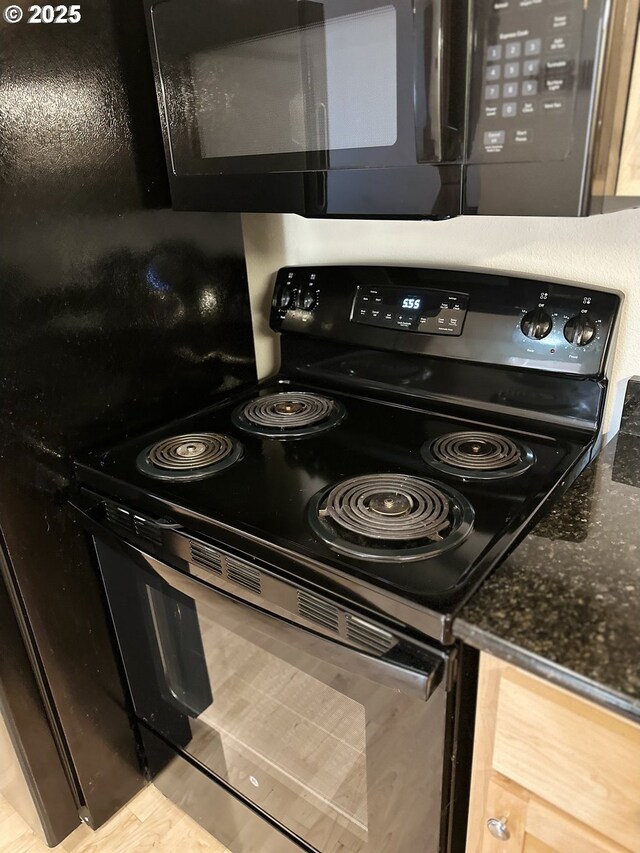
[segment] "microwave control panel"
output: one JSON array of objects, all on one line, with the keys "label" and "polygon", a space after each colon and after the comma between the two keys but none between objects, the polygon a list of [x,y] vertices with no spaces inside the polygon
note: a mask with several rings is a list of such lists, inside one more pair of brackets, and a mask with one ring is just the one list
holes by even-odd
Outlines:
[{"label": "microwave control panel", "polygon": [[471,78],[470,145],[469,160],[476,163],[562,160],[568,155],[572,142],[573,119],[581,72],[593,76],[593,68],[579,69],[584,14],[583,0],[486,0],[475,4],[474,43]]}]

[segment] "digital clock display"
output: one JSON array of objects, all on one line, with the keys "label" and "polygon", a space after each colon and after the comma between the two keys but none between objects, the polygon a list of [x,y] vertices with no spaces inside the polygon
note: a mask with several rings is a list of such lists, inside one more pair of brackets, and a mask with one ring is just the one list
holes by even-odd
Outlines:
[{"label": "digital clock display", "polygon": [[409,296],[402,299],[401,308],[408,310],[420,310],[422,303],[422,299],[418,297]]}]

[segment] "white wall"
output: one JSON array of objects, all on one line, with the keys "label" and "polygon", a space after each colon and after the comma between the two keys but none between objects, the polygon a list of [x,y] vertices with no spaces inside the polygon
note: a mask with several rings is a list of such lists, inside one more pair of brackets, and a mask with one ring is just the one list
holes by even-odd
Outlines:
[{"label": "white wall", "polygon": [[607,419],[614,431],[618,426],[624,383],[629,376],[640,374],[640,209],[582,219],[533,218],[462,217],[442,222],[371,221],[353,220],[307,220],[294,215],[243,215],[243,223],[259,369],[262,376],[271,374],[277,367],[277,341],[269,332],[267,321],[273,274],[279,267],[288,264],[375,263],[491,270],[579,282],[588,286],[612,288],[623,291],[626,296],[613,367]]}]

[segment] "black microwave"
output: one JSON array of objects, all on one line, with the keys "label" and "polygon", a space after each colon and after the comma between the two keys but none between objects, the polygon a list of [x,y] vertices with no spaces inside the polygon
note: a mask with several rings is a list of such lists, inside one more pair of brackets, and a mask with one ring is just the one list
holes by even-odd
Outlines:
[{"label": "black microwave", "polygon": [[230,211],[291,212],[309,216],[444,218],[460,214],[488,214],[576,216],[634,204],[639,199],[615,193],[616,149],[622,149],[621,110],[629,91],[639,0],[240,0],[147,0],[147,19],[173,204],[178,209]]}]

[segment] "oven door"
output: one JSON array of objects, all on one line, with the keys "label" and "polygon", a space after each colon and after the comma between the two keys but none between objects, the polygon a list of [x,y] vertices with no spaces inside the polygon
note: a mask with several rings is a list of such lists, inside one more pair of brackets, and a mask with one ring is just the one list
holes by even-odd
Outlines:
[{"label": "oven door", "polygon": [[[246,193],[261,191],[255,177],[282,175],[279,186],[300,189],[301,199],[279,197],[273,181],[265,184],[272,196],[263,200],[271,211],[297,204],[315,212],[328,207],[328,189],[335,204],[348,193],[354,170],[373,170],[369,187],[374,194],[375,170],[401,169],[459,161],[462,151],[466,37],[466,4],[451,0],[192,0],[156,0],[148,4],[148,19],[171,175],[177,178],[216,176],[218,180],[209,184],[222,205],[234,202],[225,198],[222,187],[233,187],[241,210],[257,209]],[[177,182],[176,186],[203,187],[203,182]],[[236,182],[224,183],[223,177],[233,176]],[[345,171],[344,177],[326,178]]]},{"label": "oven door", "polygon": [[137,719],[204,773],[286,834],[291,844],[323,853],[435,853],[440,850],[444,819],[443,787],[448,785],[446,764],[448,697],[441,678],[443,658],[404,640],[378,658],[331,640],[241,599],[257,596],[239,585],[237,597],[183,573],[123,542],[116,548],[96,539],[98,557]]}]

